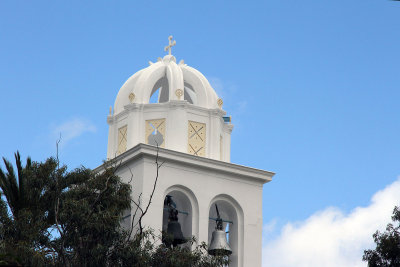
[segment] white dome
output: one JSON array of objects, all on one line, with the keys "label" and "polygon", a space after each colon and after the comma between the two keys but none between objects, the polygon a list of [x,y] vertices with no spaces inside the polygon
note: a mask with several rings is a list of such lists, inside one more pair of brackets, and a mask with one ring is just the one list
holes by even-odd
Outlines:
[{"label": "white dome", "polygon": [[157,63],[150,62],[150,66],[137,72],[128,79],[119,91],[114,106],[114,114],[117,114],[124,110],[124,106],[132,103],[145,104],[150,103],[150,99],[153,94],[158,91],[158,103],[167,102],[171,100],[185,100],[194,105],[210,109],[221,108],[222,104],[216,93],[207,80],[200,72],[193,68],[186,65],[182,59],[177,65],[175,56],[167,55],[163,59],[159,58]]}]

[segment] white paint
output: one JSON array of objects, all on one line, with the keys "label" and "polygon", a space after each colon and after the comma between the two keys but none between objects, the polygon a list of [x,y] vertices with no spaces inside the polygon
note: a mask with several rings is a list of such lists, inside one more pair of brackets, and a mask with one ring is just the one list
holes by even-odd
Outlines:
[{"label": "white paint", "polygon": [[[230,162],[230,135],[234,125],[223,122],[223,116],[227,114],[218,105],[218,96],[205,77],[198,71],[181,62],[177,64],[174,56],[168,54],[163,59],[136,73],[122,86],[118,93],[114,106],[114,113],[108,116],[107,121],[110,127],[109,134],[107,158],[111,159],[117,155],[118,147],[118,129],[127,124],[128,134],[127,150],[141,143],[147,143],[145,135],[145,120],[166,118],[165,148],[187,153],[188,149],[187,138],[188,121],[206,123],[206,157]],[[149,103],[150,98],[159,88],[158,103]],[[177,88],[182,90],[184,97],[180,97],[176,93]],[[129,94],[134,94],[134,100],[129,99]],[[224,142],[221,147],[220,141]]]},{"label": "white paint", "polygon": [[134,103],[143,104],[148,104],[153,89],[157,82],[164,77],[167,77],[168,81],[169,95],[169,100],[179,100],[175,93],[176,88],[187,92],[192,87],[197,97],[197,104],[198,106],[210,109],[219,108],[217,103],[218,97],[216,93],[207,80],[200,72],[193,68],[188,66],[184,63],[176,64],[176,58],[171,55],[166,55],[162,60],[152,64],[146,68],[137,72],[128,79],[119,91],[114,106],[114,115],[124,111],[124,107],[130,103],[129,98],[129,93],[134,93],[135,95]]},{"label": "white paint", "polygon": [[[233,124],[223,122],[223,117],[226,113],[218,104],[218,96],[205,77],[198,71],[181,62],[177,64],[174,56],[168,55],[135,74],[121,87],[114,105],[114,113],[108,116],[109,132],[107,158],[116,160],[120,166],[116,173],[126,182],[132,181],[132,197],[135,201],[141,196],[140,202],[142,206],[147,204],[153,188],[156,172],[155,160],[157,148],[146,144],[145,125],[147,120],[165,119],[164,148],[159,149],[160,162],[165,162],[160,170],[159,178],[150,208],[143,221],[144,225],[153,229],[158,233],[168,223],[163,212],[163,202],[167,194],[172,195],[179,209],[189,212],[189,215],[179,214],[178,218],[186,237],[195,236],[199,241],[210,242],[211,234],[215,227],[215,222],[208,217],[216,217],[214,204],[218,204],[223,219],[234,221],[230,227],[229,242],[233,252],[230,258],[231,262],[230,266],[261,266],[262,236],[262,189],[264,183],[271,181],[273,173],[228,163],[230,159],[230,143]],[[201,157],[188,154],[188,121],[205,124],[205,156]],[[117,156],[118,142],[118,129],[127,125],[127,151]],[[159,90],[158,103],[149,103],[152,94]],[[169,51],[174,44],[170,36],[170,45],[166,47]],[[136,207],[132,207],[132,216]],[[100,166],[96,171],[102,171]],[[130,225],[130,221],[123,224]]]},{"label": "white paint", "polygon": [[[235,223],[231,227],[230,244],[234,252],[230,258],[232,262],[229,266],[261,266],[262,236],[262,192],[263,184],[270,181],[274,174],[270,172],[251,168],[211,159],[199,157],[176,151],[159,148],[159,162],[165,162],[160,169],[157,185],[150,208],[143,221],[145,226],[156,230],[156,234],[161,232],[163,221],[163,203],[166,195],[175,192],[175,196],[180,194],[185,196],[185,201],[190,200],[190,208],[187,208],[191,217],[185,221],[192,225],[185,224],[181,214],[179,220],[182,224],[183,232],[192,234],[200,241],[209,242],[210,234],[215,226],[215,222],[209,220],[209,215],[214,216],[214,204],[218,203],[222,215]],[[154,183],[156,174],[155,160],[157,148],[153,146],[143,144],[139,144],[114,159],[119,165],[117,173],[126,183],[132,179],[132,198],[136,200],[142,193],[141,204],[145,205],[149,200]],[[183,205],[179,206],[183,198],[177,198],[178,209],[186,209]],[[95,171],[102,171],[100,167]],[[132,215],[135,207],[132,207]]]}]

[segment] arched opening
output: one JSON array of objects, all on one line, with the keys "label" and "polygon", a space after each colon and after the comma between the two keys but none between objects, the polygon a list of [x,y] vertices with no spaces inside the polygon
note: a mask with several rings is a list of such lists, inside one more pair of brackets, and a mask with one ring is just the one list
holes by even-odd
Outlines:
[{"label": "arched opening", "polygon": [[168,80],[166,76],[165,76],[161,78],[155,83],[151,92],[149,103],[161,103],[168,102],[169,100],[169,87]]},{"label": "arched opening", "polygon": [[[178,211],[178,221],[181,227],[182,233],[184,237],[189,240],[193,236],[198,237],[198,223],[196,223],[198,220],[198,204],[193,192],[185,187],[176,185],[171,187],[166,191],[165,196],[170,196],[173,201],[175,206]],[[162,228],[163,232],[167,232],[169,220],[169,209],[164,205],[163,215],[162,220]],[[191,243],[185,243],[180,246],[189,246]]]},{"label": "arched opening", "polygon": [[158,103],[159,99],[159,94],[161,90],[161,88],[157,88],[159,89],[155,89],[157,90],[153,92],[150,98],[149,104],[150,103]]},{"label": "arched opening", "polygon": [[184,95],[184,100],[186,100],[190,103],[193,104],[197,104],[197,96],[193,88],[189,83],[185,82],[184,83],[184,88],[185,86]]},{"label": "arched opening", "polygon": [[[223,219],[223,228],[226,232],[226,238],[231,249],[232,253],[229,257],[230,262],[229,266],[234,267],[239,266],[239,260],[240,262],[242,257],[241,253],[242,247],[240,244],[244,242],[242,236],[243,232],[242,228],[243,222],[243,218],[241,209],[237,202],[230,197],[222,195],[217,197],[211,202],[209,210],[209,218],[213,218],[217,218],[217,212],[215,206],[217,204],[221,219]],[[208,227],[208,244],[211,244],[212,233],[216,230],[216,220],[210,219]]]}]

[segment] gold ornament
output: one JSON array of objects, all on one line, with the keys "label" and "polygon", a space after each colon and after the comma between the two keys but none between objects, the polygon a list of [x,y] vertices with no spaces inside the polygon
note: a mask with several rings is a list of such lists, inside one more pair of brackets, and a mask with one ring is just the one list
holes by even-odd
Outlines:
[{"label": "gold ornament", "polygon": [[134,93],[130,93],[129,95],[129,99],[132,104],[133,102],[133,101],[135,98],[135,94]]},{"label": "gold ornament", "polygon": [[180,99],[183,95],[183,90],[179,89],[178,88],[175,92],[175,93],[178,98],[179,101]]},{"label": "gold ornament", "polygon": [[223,101],[220,97],[217,101],[218,106],[221,108],[222,108],[223,102]]}]

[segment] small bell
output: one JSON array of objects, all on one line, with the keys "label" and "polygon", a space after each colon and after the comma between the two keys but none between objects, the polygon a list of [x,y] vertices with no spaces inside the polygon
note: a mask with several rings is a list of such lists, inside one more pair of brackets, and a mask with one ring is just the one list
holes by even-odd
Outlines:
[{"label": "small bell", "polygon": [[232,254],[232,251],[227,240],[226,234],[223,230],[223,222],[219,214],[218,208],[216,204],[217,217],[216,222],[216,227],[215,231],[213,231],[210,245],[209,246],[208,253],[211,255],[216,256],[227,256]]},{"label": "small bell", "polygon": [[231,255],[232,251],[227,241],[226,235],[225,231],[216,229],[212,234],[212,237],[210,245],[208,250],[209,254],[214,256],[219,255],[224,256]]}]

